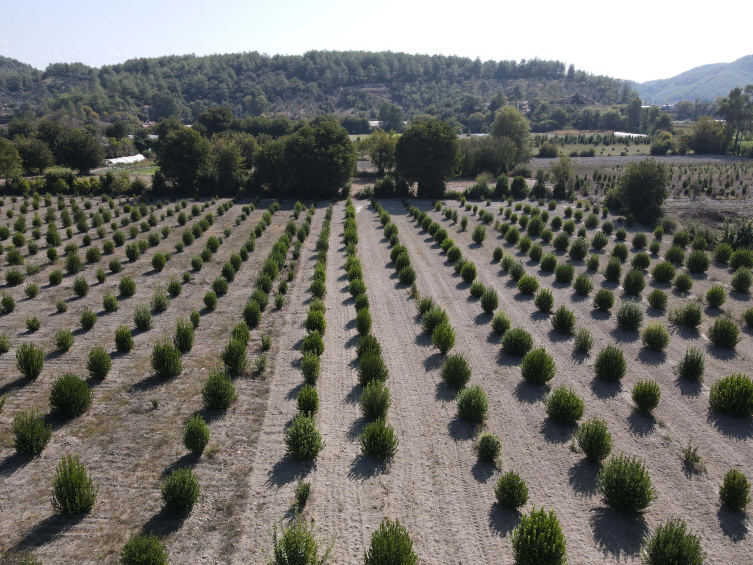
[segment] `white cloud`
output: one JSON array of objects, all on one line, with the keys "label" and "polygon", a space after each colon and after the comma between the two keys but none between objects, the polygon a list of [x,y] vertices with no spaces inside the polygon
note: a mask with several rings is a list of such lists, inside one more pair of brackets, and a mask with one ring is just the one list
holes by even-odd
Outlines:
[{"label": "white cloud", "polygon": [[0,40],[0,44],[3,45],[7,46],[11,44],[10,43],[6,38],[2,38],[4,39]]}]

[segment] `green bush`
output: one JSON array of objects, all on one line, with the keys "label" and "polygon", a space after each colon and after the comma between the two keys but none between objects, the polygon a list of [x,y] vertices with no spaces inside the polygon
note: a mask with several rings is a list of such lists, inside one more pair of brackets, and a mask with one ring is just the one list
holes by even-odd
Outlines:
[{"label": "green bush", "polygon": [[584,327],[580,327],[576,333],[574,340],[574,351],[578,353],[588,354],[593,346],[593,338],[590,331]]},{"label": "green bush", "polygon": [[359,337],[358,342],[356,349],[358,359],[367,353],[373,353],[381,356],[381,347],[378,341],[374,336],[369,334],[369,335]]},{"label": "green bush", "polygon": [[130,352],[134,345],[130,329],[125,326],[121,325],[116,330],[115,334],[115,338],[116,350],[120,352]]},{"label": "green bush", "polygon": [[509,355],[522,357],[528,353],[533,347],[533,339],[529,333],[521,327],[507,330],[502,336],[501,341],[503,351]]},{"label": "green bush", "polygon": [[725,302],[727,297],[724,288],[721,284],[715,284],[707,291],[706,296],[706,300],[710,307],[718,308]]},{"label": "green bush", "polygon": [[14,448],[17,453],[24,455],[35,455],[40,454],[51,438],[52,432],[52,424],[45,424],[45,418],[38,412],[27,411],[17,414],[14,418],[11,431],[14,437]]},{"label": "green bush", "polygon": [[625,376],[626,370],[626,364],[622,350],[615,345],[609,344],[600,351],[595,361],[594,368],[596,376],[608,382],[616,382],[620,380]]},{"label": "green bush", "polygon": [[512,543],[514,559],[517,565],[566,565],[567,561],[566,554],[566,542],[556,515],[553,510],[547,514],[542,507],[538,512],[534,506],[530,514],[522,517],[520,523],[512,535]]},{"label": "green bush", "polygon": [[541,348],[528,352],[524,357],[521,366],[521,373],[523,378],[529,383],[539,385],[543,385],[554,377],[556,372],[555,364],[552,356],[548,354],[544,348]]},{"label": "green bush", "polygon": [[41,323],[37,317],[32,317],[26,319],[25,323],[27,330],[31,333],[36,331],[40,329]]},{"label": "green bush", "polygon": [[475,243],[480,244],[486,239],[486,231],[484,225],[477,225],[474,229],[472,233],[472,239]]},{"label": "green bush", "polygon": [[296,458],[302,460],[310,460],[316,458],[319,453],[325,446],[320,433],[316,427],[313,417],[297,414],[290,425],[285,432],[284,438],[288,451]]},{"label": "green bush", "polygon": [[643,320],[643,310],[639,303],[634,301],[623,301],[618,311],[616,317],[618,328],[629,331],[637,331],[639,328]]},{"label": "green bush", "polygon": [[502,335],[510,328],[511,324],[509,317],[503,312],[499,312],[494,315],[491,324],[493,332]]},{"label": "green bush", "polygon": [[641,339],[644,346],[655,351],[663,351],[668,346],[670,339],[669,333],[661,322],[655,322],[647,325],[641,333]]},{"label": "green bush", "polygon": [[[417,565],[419,561],[414,551],[408,531],[400,524],[399,520],[392,522],[387,518],[380,524],[379,529],[372,534],[370,547],[364,553],[364,565],[385,565],[389,564],[402,565]],[[305,563],[318,563],[323,562],[311,560]]]},{"label": "green bush", "polygon": [[236,391],[229,375],[222,369],[210,369],[209,377],[202,389],[202,397],[204,408],[208,410],[226,410],[236,398]]},{"label": "green bush", "polygon": [[136,285],[134,281],[131,277],[125,276],[119,281],[119,291],[122,296],[129,297],[135,295]]},{"label": "green bush", "polygon": [[741,340],[739,327],[737,323],[730,318],[720,317],[715,320],[713,325],[706,332],[709,339],[714,345],[730,349],[734,349]]},{"label": "green bush", "polygon": [[220,356],[221,359],[228,374],[233,377],[241,375],[248,366],[248,361],[246,351],[246,343],[235,339],[231,338]]},{"label": "green bush", "polygon": [[753,268],[753,251],[749,248],[739,248],[732,253],[729,261],[729,265],[734,271],[742,267],[749,269]]},{"label": "green bush", "polygon": [[678,371],[679,375],[693,381],[698,381],[702,378],[705,368],[705,357],[702,351],[697,348],[688,348],[685,353],[678,363]]},{"label": "green bush", "polygon": [[175,378],[182,370],[181,353],[167,337],[158,341],[154,344],[151,359],[151,367],[159,377],[166,379]]},{"label": "green bush", "polygon": [[555,276],[556,281],[560,283],[571,284],[574,276],[574,268],[572,264],[568,263],[559,263],[554,270]]},{"label": "green bush", "polygon": [[360,446],[364,454],[368,455],[377,459],[389,459],[396,453],[399,441],[395,435],[393,426],[387,425],[384,419],[380,418],[366,425],[359,439]]},{"label": "green bush", "polygon": [[297,407],[300,413],[305,415],[312,416],[318,411],[319,403],[318,393],[316,387],[311,385],[305,384],[299,391],[296,398]]},{"label": "green bush", "polygon": [[469,291],[472,296],[476,298],[480,298],[483,294],[485,290],[485,287],[481,281],[476,280],[469,286]]},{"label": "green bush", "polygon": [[559,386],[553,390],[546,400],[546,411],[548,416],[555,421],[567,424],[573,423],[580,419],[583,415],[585,405],[583,399],[578,396],[572,388],[567,388],[563,386]]},{"label": "green bush", "polygon": [[732,374],[718,380],[711,386],[709,400],[712,409],[721,412],[728,413],[736,417],[750,416],[753,412],[753,383],[747,375],[739,374]]},{"label": "green bush", "polygon": [[635,512],[642,512],[649,506],[656,496],[649,473],[643,462],[635,457],[631,458],[622,454],[611,458],[602,468],[597,475],[597,482],[599,490],[607,504],[613,508]]},{"label": "green bush", "polygon": [[486,314],[491,314],[498,306],[499,301],[497,291],[493,288],[490,287],[485,289],[481,297],[480,301],[482,308]]},{"label": "green bush", "polygon": [[33,343],[25,342],[16,350],[16,366],[20,373],[28,380],[36,379],[42,371],[44,364],[44,351]]},{"label": "green bush", "polygon": [[[362,336],[367,334],[371,331],[372,323],[372,319],[370,313],[368,309],[362,309],[356,313],[356,329],[358,333]],[[323,336],[323,330],[321,333]]]},{"label": "green bush", "polygon": [[616,257],[610,258],[604,271],[604,275],[607,280],[611,282],[617,283],[620,281],[622,270],[621,262]]},{"label": "green bush", "polygon": [[69,455],[61,460],[56,469],[53,485],[52,504],[56,512],[67,514],[79,514],[89,512],[94,505],[98,492],[98,486],[94,485],[93,481],[87,473],[84,465],[79,462],[78,455],[74,458]]},{"label": "green bush", "polygon": [[536,295],[534,299],[534,303],[537,308],[542,312],[549,313],[553,307],[554,303],[554,298],[553,294],[549,289],[543,288]]},{"label": "green bush", "polygon": [[438,306],[434,305],[422,315],[421,322],[423,331],[427,333],[432,334],[435,328],[444,322],[448,322],[448,318],[446,312]]},{"label": "green bush", "polygon": [[471,370],[468,364],[467,360],[463,354],[456,354],[448,356],[442,366],[440,374],[442,379],[447,386],[454,389],[462,389],[470,379],[471,375]]},{"label": "green bush", "polygon": [[314,331],[309,334],[303,339],[302,348],[302,352],[305,356],[306,353],[312,353],[320,357],[324,351],[324,343],[321,336],[318,332]]},{"label": "green bush", "polygon": [[373,351],[366,351],[360,358],[357,372],[359,383],[365,387],[370,381],[377,380],[383,382],[389,377],[389,372],[385,365],[381,354]]},{"label": "green bush", "polygon": [[493,259],[496,261],[501,261],[502,258],[504,254],[503,248],[499,246],[497,246],[493,251]]},{"label": "green bush", "polygon": [[652,380],[639,380],[634,386],[631,393],[632,399],[638,409],[644,412],[650,412],[657,407],[660,399],[661,393],[658,383]]},{"label": "green bush", "polygon": [[726,473],[723,483],[720,488],[720,500],[721,504],[728,506],[737,511],[742,512],[750,501],[749,493],[750,491],[750,485],[744,473],[737,469],[732,469]]},{"label": "green bush", "polygon": [[679,273],[675,278],[674,284],[675,288],[678,292],[687,292],[692,288],[693,284],[693,280],[691,276],[687,273]]},{"label": "green bush", "polygon": [[599,310],[603,311],[607,311],[611,309],[614,304],[614,296],[612,292],[608,289],[603,288],[598,291],[594,297],[593,306]]},{"label": "green bush", "polygon": [[49,278],[49,283],[52,285],[57,285],[61,284],[63,277],[63,273],[59,270],[55,269],[50,273]]},{"label": "green bush", "polygon": [[570,244],[570,240],[568,234],[563,232],[557,235],[554,239],[552,243],[553,247],[558,251],[563,251],[567,249]]},{"label": "green bush", "polygon": [[320,361],[318,356],[314,353],[308,353],[303,355],[300,366],[301,373],[305,383],[312,385],[315,385],[320,375]]},{"label": "green bush", "polygon": [[161,492],[164,508],[171,514],[182,514],[190,512],[199,497],[200,490],[198,479],[189,467],[184,467],[173,470],[168,476],[162,485]]},{"label": "green bush", "polygon": [[665,292],[659,289],[655,289],[648,295],[648,302],[651,307],[657,309],[663,310],[667,304],[668,298]]},{"label": "green bush", "polygon": [[176,325],[176,330],[173,339],[173,343],[176,349],[182,353],[186,353],[192,349],[194,341],[194,328],[192,323],[187,318],[178,318]]},{"label": "green bush", "polygon": [[201,414],[196,414],[189,419],[184,429],[183,438],[184,446],[195,455],[201,455],[209,441],[210,435],[210,431]]},{"label": "green bush", "polygon": [[67,418],[73,418],[79,416],[87,411],[91,404],[93,395],[87,383],[75,375],[71,374],[65,374],[53,382],[51,387],[49,400],[50,406],[50,412],[55,415]]},{"label": "green bush", "polygon": [[524,506],[528,500],[528,489],[524,480],[514,471],[509,471],[499,477],[494,487],[495,497],[497,501],[500,505],[516,509]]},{"label": "green bush", "polygon": [[699,250],[693,250],[688,256],[686,264],[688,269],[691,273],[705,273],[708,269],[710,265],[710,260],[705,251]]},{"label": "green bush", "polygon": [[325,317],[323,312],[315,310],[310,310],[307,316],[305,323],[305,328],[307,332],[318,331],[320,335],[324,335],[326,331],[326,322]]},{"label": "green bush", "polygon": [[541,256],[540,267],[543,271],[550,272],[554,271],[557,265],[557,256],[553,253],[548,253]]},{"label": "green bush", "polygon": [[559,332],[567,335],[572,334],[576,324],[576,318],[574,312],[571,310],[567,309],[565,305],[561,305],[554,313],[551,318],[552,327]]},{"label": "green bush", "polygon": [[700,537],[693,534],[687,530],[686,523],[680,518],[671,518],[666,523],[657,527],[645,543],[643,550],[643,564],[648,565],[703,565],[706,555],[701,548]]},{"label": "green bush", "polygon": [[442,354],[446,354],[454,345],[455,341],[455,333],[448,321],[444,321],[433,330],[432,335],[432,341],[434,345]]},{"label": "green bush", "polygon": [[525,269],[521,262],[514,262],[510,268],[509,273],[513,280],[517,282],[525,275]]},{"label": "green bush", "polygon": [[683,265],[685,258],[685,253],[683,249],[678,246],[674,245],[669,248],[665,254],[665,260],[674,265]]},{"label": "green bush", "polygon": [[645,280],[642,270],[632,269],[627,272],[623,280],[623,288],[626,293],[635,296],[639,295],[645,287]]},{"label": "green bush", "polygon": [[120,563],[123,565],[167,565],[168,561],[168,554],[165,547],[153,533],[143,535],[136,535],[131,537],[126,543],[121,550]]},{"label": "green bush", "polygon": [[488,399],[486,394],[480,386],[475,385],[467,388],[463,388],[458,394],[456,399],[459,417],[471,423],[478,424],[482,423],[486,418],[488,410]]},{"label": "green bush", "polygon": [[585,296],[589,295],[592,291],[594,287],[590,276],[586,273],[582,273],[576,277],[574,282],[573,287],[575,291],[578,295]]},{"label": "green bush", "polygon": [[152,316],[150,308],[147,306],[142,304],[137,306],[136,307],[134,313],[134,321],[136,328],[142,331],[149,331],[152,327]]},{"label": "green bush", "polygon": [[30,283],[25,287],[24,292],[27,297],[31,299],[33,299],[38,295],[39,289],[37,285],[36,284]]},{"label": "green bush", "polygon": [[727,243],[720,243],[715,246],[714,252],[714,257],[715,261],[723,263],[727,263],[732,255],[732,250],[731,246]]},{"label": "green bush", "polygon": [[391,403],[391,397],[389,389],[380,380],[373,380],[364,387],[359,400],[359,404],[364,417],[369,419],[386,418],[387,413]]},{"label": "green bush", "polygon": [[749,269],[745,267],[741,267],[736,270],[731,279],[731,285],[734,290],[744,293],[748,293],[753,283],[753,275]]},{"label": "green bush", "polygon": [[652,269],[651,274],[652,277],[655,281],[663,283],[667,283],[671,282],[674,277],[676,272],[675,268],[672,263],[665,261],[660,263],[659,263]]},{"label": "green bush", "polygon": [[633,247],[637,249],[644,249],[648,242],[646,234],[642,232],[639,232],[633,237],[632,242]]},{"label": "green bush", "polygon": [[481,435],[475,445],[476,450],[480,460],[495,464],[497,462],[501,453],[501,443],[498,437],[491,433],[487,432]]},{"label": "green bush", "polygon": [[539,284],[537,280],[534,276],[528,275],[524,275],[518,280],[517,284],[517,288],[521,293],[526,294],[533,294],[539,289]]},{"label": "green bush", "polygon": [[584,238],[577,238],[572,244],[569,251],[569,255],[571,259],[576,260],[583,260],[588,253],[589,245],[588,241]]},{"label": "green bush", "polygon": [[467,283],[471,283],[476,278],[477,274],[476,266],[471,262],[467,260],[461,269],[460,274],[462,279]]},{"label": "green bush", "polygon": [[700,305],[690,302],[679,308],[673,309],[669,314],[669,320],[678,325],[694,329],[698,327],[702,320],[702,310]]},{"label": "green bush", "polygon": [[622,264],[626,261],[629,254],[629,251],[626,245],[622,243],[617,243],[612,250],[611,255],[613,258],[617,258]]},{"label": "green bush", "polygon": [[62,329],[57,332],[55,336],[55,340],[56,348],[61,351],[67,352],[71,348],[74,343],[74,337],[70,330],[66,329]]},{"label": "green bush", "polygon": [[648,268],[650,264],[651,260],[649,255],[645,252],[639,252],[632,258],[631,263],[631,267],[638,270],[642,271]]},{"label": "green bush", "polygon": [[589,460],[597,462],[604,460],[611,452],[612,446],[611,435],[605,422],[598,419],[594,418],[579,426],[575,434],[575,439],[580,450],[586,455]]}]

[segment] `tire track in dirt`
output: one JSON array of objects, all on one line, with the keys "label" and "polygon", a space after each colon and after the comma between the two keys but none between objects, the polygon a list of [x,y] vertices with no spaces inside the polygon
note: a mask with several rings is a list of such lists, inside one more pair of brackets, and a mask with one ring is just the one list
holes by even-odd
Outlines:
[{"label": "tire track in dirt", "polygon": [[[587,400],[586,418],[595,415],[606,417],[613,435],[616,454],[624,449],[628,453],[639,454],[646,459],[659,495],[646,516],[652,527],[670,515],[688,515],[689,526],[702,532],[705,548],[724,546],[724,554],[737,554],[739,547],[720,535],[708,535],[712,527],[719,533],[719,519],[712,514],[716,509],[716,487],[726,469],[720,470],[718,479],[709,480],[699,503],[697,478],[686,478],[676,457],[677,447],[673,447],[668,457],[666,441],[659,433],[641,433],[643,416],[636,416],[629,404],[629,392],[623,392],[615,397],[599,395],[599,386],[588,387],[592,376],[590,368],[586,379],[571,377],[582,374],[583,367],[570,357],[571,345],[551,332],[548,319],[526,313],[536,307],[522,306],[508,283],[504,288],[497,272],[499,266],[491,265],[489,248],[478,250],[461,243],[465,256],[474,261],[479,269],[479,279],[486,285],[491,284],[500,291],[500,306],[513,319],[513,326],[525,326],[534,336],[535,340],[554,355],[559,369],[554,384],[566,382]],[[560,448],[552,454],[551,446],[539,445],[542,432],[547,441],[564,444],[569,440],[557,426],[548,426],[540,396],[530,396],[537,391],[523,385],[513,387],[509,384],[520,383],[519,369],[501,356],[503,375],[510,374],[503,382],[503,392],[493,379],[483,386],[494,400],[517,397],[517,401],[505,409],[505,415],[518,413],[516,428],[527,429],[547,459],[554,457],[553,468],[558,470],[555,476],[539,482],[555,485],[531,491],[531,503],[540,504],[549,498],[554,504],[568,539],[571,559],[576,555],[578,562],[599,562],[605,558],[632,560],[636,558],[641,535],[646,533],[646,526],[641,523],[624,523],[620,516],[577,500],[564,502],[557,492],[569,493],[576,490],[586,502],[594,492],[593,474],[579,457]],[[466,284],[461,283],[447,290],[458,295],[448,311],[452,320],[461,319],[466,327],[474,329],[476,345],[487,341],[489,316],[477,314],[481,309],[469,295]],[[420,229],[396,202],[388,208],[404,236],[409,231],[415,245],[434,247],[426,257],[435,265],[425,267],[426,272],[445,272],[434,279],[460,281],[447,264],[442,265],[441,250],[426,237],[417,235]],[[491,350],[472,355],[475,375],[478,358],[492,358],[500,350],[495,338]],[[596,352],[608,341],[615,341],[606,330],[603,335],[594,332]],[[531,488],[531,477],[526,476],[537,457],[528,457],[526,464],[520,468]],[[497,417],[492,406],[489,427],[496,428]],[[557,304],[565,300],[566,288],[557,298]],[[512,439],[503,433],[503,445],[507,446]],[[678,484],[683,496],[673,497]],[[613,531],[627,531],[627,535],[615,536]],[[601,554],[597,557],[590,545],[595,545]],[[618,423],[630,422],[633,430]],[[581,312],[579,318],[582,322],[588,315]],[[665,392],[673,388],[662,382]],[[736,528],[727,521],[722,527]],[[694,518],[700,511],[703,515],[701,520]],[[709,427],[704,422],[698,422],[699,427]],[[588,524],[581,518],[590,515]],[[735,446],[739,449],[739,442],[730,441]],[[514,453],[527,453],[528,448]],[[751,461],[746,454],[742,461]],[[751,443],[745,442],[745,452]],[[740,460],[738,455],[731,460]]]}]

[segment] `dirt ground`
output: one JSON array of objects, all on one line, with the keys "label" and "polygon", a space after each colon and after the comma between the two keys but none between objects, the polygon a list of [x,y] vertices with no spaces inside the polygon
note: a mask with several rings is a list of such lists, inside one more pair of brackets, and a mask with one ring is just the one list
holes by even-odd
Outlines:
[{"label": "dirt ground", "polygon": [[[658,496],[642,518],[609,510],[596,491],[596,468],[570,447],[573,430],[546,419],[543,390],[522,383],[518,359],[503,355],[489,320],[436,244],[417,226],[399,201],[385,201],[416,271],[418,289],[446,309],[457,336],[453,353],[465,353],[473,370],[472,383],[481,385],[491,399],[487,426],[503,443],[500,469],[478,462],[473,446],[475,430],[457,418],[454,396],[439,379],[442,358],[422,331],[414,300],[397,280],[377,215],[366,201],[356,201],[360,256],[376,335],[381,343],[393,402],[388,418],[401,443],[390,465],[381,466],[361,455],[357,440],[364,424],[357,402],[355,307],[347,289],[343,235],[344,203],[334,205],[327,265],[326,332],[319,391],[320,407],[316,421],[327,445],[313,465],[302,465],[285,454],[284,430],[296,412],[295,397],[302,382],[298,367],[316,252],[314,246],[325,213],[319,206],[282,310],[270,306],[249,344],[249,356],[258,355],[260,331],[274,335],[266,377],[237,378],[238,399],[223,417],[210,417],[211,450],[197,461],[188,455],[181,442],[182,426],[201,406],[200,389],[251,292],[258,269],[291,215],[292,203],[284,203],[214,312],[203,312],[193,351],[184,356],[181,376],[167,382],[156,380],[148,365],[155,339],[172,335],[177,317],[203,307],[202,299],[226,259],[241,246],[268,203],[264,203],[236,228],[243,201],[235,205],[188,250],[175,254],[162,273],[153,273],[150,261],[155,250],[172,250],[182,231],[173,216],[159,225],[171,225],[171,235],[133,264],[123,259],[124,272],[137,280],[137,296],[122,301],[118,313],[101,313],[104,290],[116,288],[120,275],[110,275],[102,286],[93,281],[95,266],[86,266],[89,296],[73,300],[71,275],[58,288],[46,285],[50,266],[26,280],[39,281],[40,296],[22,300],[22,286],[10,289],[16,298],[16,312],[0,317],[0,329],[10,336],[13,349],[0,357],[0,393],[10,393],[0,423],[0,553],[32,548],[44,563],[114,563],[120,547],[133,532],[152,530],[164,537],[173,563],[260,563],[271,550],[272,525],[293,515],[294,488],[300,475],[313,484],[305,515],[315,526],[321,546],[331,546],[336,563],[358,563],[383,517],[398,518],[410,531],[416,551],[424,564],[512,563],[510,536],[521,516],[497,506],[492,488],[499,472],[515,468],[527,482],[531,496],[523,512],[542,506],[556,511],[566,537],[570,564],[639,563],[641,541],[670,516],[682,516],[700,536],[710,564],[747,563],[753,547],[748,517],[719,508],[718,485],[732,466],[749,473],[753,464],[752,421],[721,417],[708,411],[708,390],[713,381],[732,372],[750,372],[753,337],[747,329],[734,353],[710,346],[704,332],[720,311],[707,309],[699,332],[678,329],[665,320],[673,339],[664,354],[645,351],[637,335],[617,330],[614,318],[593,310],[591,304],[520,256],[528,270],[555,293],[555,305],[566,303],[595,338],[592,356],[573,355],[572,340],[552,332],[549,317],[538,312],[531,298],[521,296],[491,254],[496,245],[515,253],[493,229],[482,246],[470,242],[477,216],[472,216],[466,233],[436,212],[430,212],[478,269],[480,281],[497,289],[501,308],[555,358],[558,373],[551,385],[570,385],[586,402],[585,417],[605,418],[613,436],[614,452],[644,457]],[[190,269],[190,260],[211,234],[221,234],[226,226],[233,230],[213,259],[155,321],[155,329],[135,336],[136,347],[128,355],[114,355],[112,372],[96,388],[90,412],[71,422],[55,423],[52,441],[40,456],[31,459],[15,456],[9,431],[14,413],[35,406],[45,412],[51,381],[66,370],[83,374],[86,354],[96,343],[113,352],[113,330],[122,323],[132,327],[133,305],[150,300],[154,286]],[[48,500],[55,464],[67,453],[78,453],[100,485],[98,501],[90,515],[73,520],[56,517]],[[183,464],[193,465],[202,485],[199,501],[186,521],[174,521],[160,511],[159,483],[166,471]],[[628,374],[621,385],[609,386],[593,378],[593,356],[608,343],[619,343],[628,361]],[[32,339],[48,351],[43,374],[27,384],[15,368],[15,348]],[[653,418],[635,412],[629,395],[634,382],[648,377],[659,381],[663,395]],[[59,327],[79,328],[78,315],[86,304],[100,314],[96,327],[87,333],[78,330],[72,351],[57,356],[51,340]],[[644,296],[655,286],[666,289],[672,307],[701,295],[717,280],[729,286],[729,271],[714,263],[706,275],[696,276],[691,294],[683,296],[649,280]],[[676,362],[690,345],[706,351],[706,379],[695,386],[675,375]],[[690,442],[699,448],[706,470],[696,474],[683,466],[680,450]],[[724,310],[735,317],[752,305],[751,296],[729,291]],[[37,314],[43,326],[33,337],[26,334],[24,319]],[[69,299],[68,313],[55,314],[57,299]],[[621,291],[596,274],[593,285]],[[662,313],[648,310],[645,320],[662,319]],[[604,267],[614,236],[601,254]],[[412,202],[427,211],[428,201]]]}]

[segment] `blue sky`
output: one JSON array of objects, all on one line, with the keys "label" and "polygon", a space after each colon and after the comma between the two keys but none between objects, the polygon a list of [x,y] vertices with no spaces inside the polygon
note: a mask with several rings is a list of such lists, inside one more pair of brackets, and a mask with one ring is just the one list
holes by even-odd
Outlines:
[{"label": "blue sky", "polygon": [[191,53],[202,54],[256,51],[269,53],[300,54],[312,49],[347,50],[381,50],[451,54],[488,59],[559,59],[593,73],[641,81],[669,77],[701,64],[732,61],[753,52],[747,27],[753,16],[751,2],[735,0],[725,3],[722,14],[709,5],[696,9],[689,3],[662,0],[646,3],[536,0],[532,2],[420,2],[413,0],[371,2],[351,1],[251,0],[120,2],[107,1],[9,0],[0,11],[0,53],[43,69],[51,62],[82,62],[95,66],[121,62],[129,58]]}]

